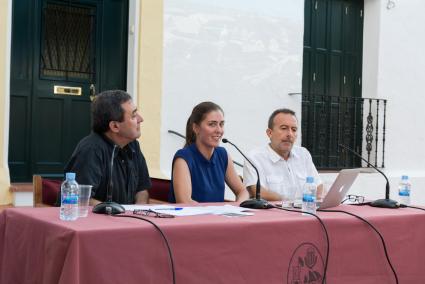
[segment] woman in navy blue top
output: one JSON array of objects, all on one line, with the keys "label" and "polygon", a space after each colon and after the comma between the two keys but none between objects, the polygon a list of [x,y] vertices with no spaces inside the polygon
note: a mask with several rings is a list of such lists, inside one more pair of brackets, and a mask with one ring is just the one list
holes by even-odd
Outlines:
[{"label": "woman in navy blue top", "polygon": [[186,129],[186,145],[176,153],[173,160],[171,185],[169,198],[170,202],[185,203],[208,202],[224,202],[225,182],[236,196],[236,201],[240,202],[248,199],[249,195],[235,171],[231,157],[227,153],[225,148],[219,146],[222,137],[224,133],[224,114],[221,108],[217,104],[210,102],[204,102],[195,106],[187,122]]}]

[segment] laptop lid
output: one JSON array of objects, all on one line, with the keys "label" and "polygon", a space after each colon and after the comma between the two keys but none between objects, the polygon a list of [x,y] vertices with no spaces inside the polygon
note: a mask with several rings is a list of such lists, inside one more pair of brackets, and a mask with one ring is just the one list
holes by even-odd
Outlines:
[{"label": "laptop lid", "polygon": [[325,208],[335,207],[341,204],[342,201],[346,195],[348,191],[354,182],[360,171],[360,169],[345,169],[340,171],[336,179],[330,188],[328,192],[321,203],[318,203],[318,207],[321,209],[327,209]]}]

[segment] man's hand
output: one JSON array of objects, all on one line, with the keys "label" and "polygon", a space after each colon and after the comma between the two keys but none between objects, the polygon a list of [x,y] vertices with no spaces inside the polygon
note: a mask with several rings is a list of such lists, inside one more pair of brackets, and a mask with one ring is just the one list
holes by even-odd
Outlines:
[{"label": "man's hand", "polygon": [[323,184],[321,184],[317,186],[317,188],[316,197],[317,201],[322,201],[327,192],[326,191]]},{"label": "man's hand", "polygon": [[139,191],[136,195],[135,197],[136,199],[136,204],[144,204],[148,203],[149,195],[148,190],[144,189],[146,190]]},{"label": "man's hand", "polygon": [[98,200],[93,198],[90,198],[89,203],[90,206],[94,206],[102,202]]}]

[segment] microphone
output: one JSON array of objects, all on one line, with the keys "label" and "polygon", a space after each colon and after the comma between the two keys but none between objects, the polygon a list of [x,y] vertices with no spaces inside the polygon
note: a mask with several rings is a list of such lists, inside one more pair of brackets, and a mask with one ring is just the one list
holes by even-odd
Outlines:
[{"label": "microphone", "polygon": [[266,200],[262,199],[261,200],[260,193],[261,187],[259,174],[258,170],[255,166],[243,153],[238,147],[227,139],[223,137],[222,142],[224,143],[228,143],[235,147],[238,152],[248,161],[255,170],[257,175],[256,192],[256,196],[255,198],[244,201],[240,204],[240,206],[245,208],[260,209],[267,209],[272,208],[272,205],[267,202]]},{"label": "microphone", "polygon": [[114,146],[111,157],[110,168],[110,173],[109,182],[107,186],[107,201],[98,204],[94,207],[92,211],[93,213],[102,214],[113,215],[118,214],[126,212],[125,211],[124,207],[119,204],[115,202],[112,202],[112,196],[113,182],[112,177],[113,171],[113,167],[117,145],[114,144]]},{"label": "microphone", "polygon": [[375,207],[387,208],[391,208],[395,209],[400,207],[400,204],[396,201],[392,200],[389,198],[390,192],[390,187],[388,179],[386,175],[380,170],[365,159],[359,154],[353,150],[346,146],[342,144],[338,144],[340,147],[347,150],[353,154],[361,159],[381,174],[383,175],[386,180],[386,186],[385,199],[379,199],[372,202],[371,201],[369,205]]}]

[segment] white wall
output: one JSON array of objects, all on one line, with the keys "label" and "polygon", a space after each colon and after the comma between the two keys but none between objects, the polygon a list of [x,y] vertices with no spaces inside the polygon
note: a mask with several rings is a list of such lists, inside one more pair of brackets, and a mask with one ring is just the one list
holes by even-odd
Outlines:
[{"label": "white wall", "polygon": [[[406,174],[412,177],[412,201],[425,205],[425,150],[423,146],[425,141],[425,133],[422,125],[425,120],[425,98],[423,91],[425,76],[425,58],[423,54],[423,47],[425,43],[425,18],[422,12],[425,8],[425,2],[420,0],[402,1],[394,1],[395,7],[391,9],[387,9],[388,0],[365,0],[363,76],[363,96],[388,99],[386,122],[385,167],[384,172],[389,176],[392,192],[395,198],[397,184],[401,175]],[[377,179],[365,173],[360,181],[356,182],[354,190],[375,198],[379,189],[384,189],[384,182],[379,184]]]},{"label": "white wall", "polygon": [[[161,171],[170,176],[172,156],[184,144],[182,139],[166,132],[170,129],[184,133],[186,121],[193,106],[202,101],[211,100],[221,105],[225,111],[226,127],[226,137],[246,151],[267,141],[265,133],[267,117],[275,108],[288,107],[301,114],[301,96],[288,96],[288,93],[301,91],[304,18],[304,0],[214,0],[164,0],[164,38],[163,95],[161,138]],[[425,77],[425,58],[421,49],[425,44],[425,17],[421,14],[425,9],[425,1],[416,0],[404,1],[395,1],[396,6],[388,11],[386,0],[365,0],[364,24],[363,79],[363,97],[388,98],[385,155],[385,171],[389,176],[393,194],[395,194],[398,180],[402,173],[412,176],[413,192],[411,197],[419,203],[425,203],[425,150],[421,147],[425,141],[425,132],[421,124],[425,121],[425,98],[422,87]],[[351,192],[365,195],[371,199],[384,197],[385,181],[379,174],[364,173],[356,181]],[[242,161],[241,156],[232,149],[227,148],[236,161]],[[336,174],[323,174],[325,179],[333,179]]]},{"label": "white wall", "polygon": [[[300,96],[289,96],[288,93],[301,91],[303,36],[303,1],[293,0],[266,0],[262,1],[252,0],[217,1],[203,0],[165,0],[164,5],[164,43],[162,133],[161,168],[164,172],[169,173],[174,152],[184,143],[182,139],[166,133],[169,128],[184,133],[186,121],[193,107],[203,101],[212,100],[224,108],[226,124],[225,136],[243,149],[247,150],[266,141],[265,131],[268,117],[273,110],[280,107],[289,107],[300,113]],[[235,160],[242,162],[241,156],[232,149],[228,148]]]},{"label": "white wall", "polygon": [[425,44],[425,18],[423,14],[425,7],[425,1],[415,0],[408,1],[395,1],[396,5],[391,11],[386,9],[386,3],[382,3],[381,8],[380,30],[378,96],[388,98],[388,103],[387,162],[387,170],[390,174],[399,175],[403,172],[413,175],[425,176],[425,148],[424,150],[425,135],[423,123],[425,119],[424,109],[425,105],[424,87],[425,75],[425,58],[423,48]]}]

